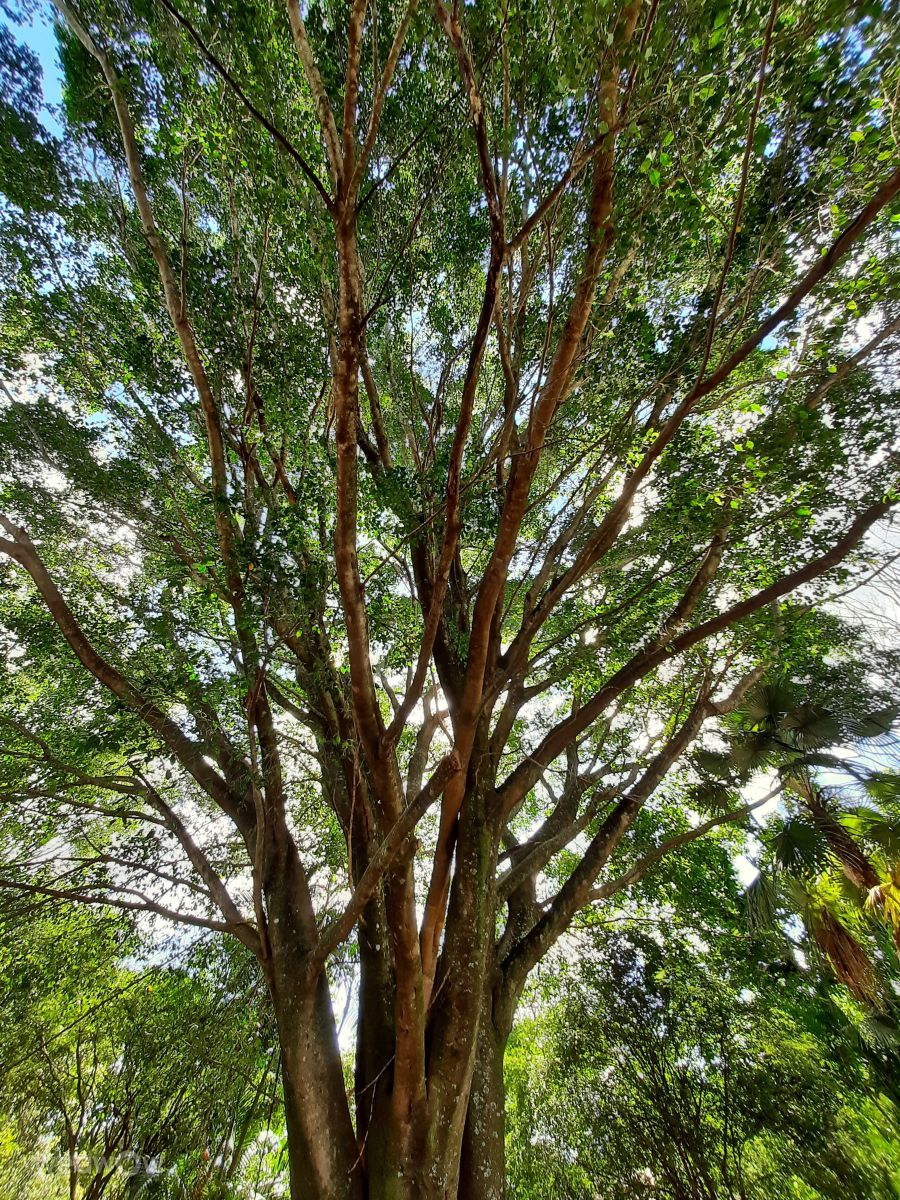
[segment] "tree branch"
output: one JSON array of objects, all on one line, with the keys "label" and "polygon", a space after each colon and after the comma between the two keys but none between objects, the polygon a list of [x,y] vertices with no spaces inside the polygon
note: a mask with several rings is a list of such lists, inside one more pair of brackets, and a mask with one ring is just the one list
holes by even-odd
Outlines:
[{"label": "tree branch", "polygon": [[317,192],[329,212],[334,212],[334,201],[322,184],[313,168],[293,144],[253,103],[242,87],[207,44],[191,21],[169,0],[158,1],[186,31],[202,55],[227,84],[255,120],[270,134],[278,148],[296,163]]},{"label": "tree branch", "polygon": [[703,836],[712,830],[724,824],[737,823],[780,794],[784,788],[784,784],[780,784],[759,799],[704,822],[690,830],[667,839],[622,875],[599,886],[591,893],[589,900],[595,901],[607,898],[641,880],[650,868],[671,852]]},{"label": "tree branch", "polygon": [[844,536],[827,552],[717,616],[675,637],[664,646],[640,651],[575,713],[549,733],[527,761],[522,763],[498,790],[497,797],[502,811],[509,812],[536,782],[543,770],[565,747],[571,739],[582,732],[621,694],[658,666],[711,636],[728,628],[821,575],[842,561],[859,543],[868,529],[891,510],[894,500],[876,502],[858,516]]},{"label": "tree branch", "polygon": [[128,901],[69,890],[5,879],[0,879],[0,889],[10,890],[73,902],[110,907],[128,911],[141,911],[155,914],[177,923],[208,929],[217,932],[229,933],[238,936],[236,928],[231,923],[203,918],[195,914],[183,913],[165,907],[145,897],[138,901]]},{"label": "tree branch", "polygon": [[375,891],[380,881],[399,853],[420,819],[441,794],[449,778],[459,770],[458,759],[451,753],[443,758],[426,784],[404,810],[402,815],[385,837],[372,856],[356,887],[350,900],[342,915],[331,922],[323,929],[313,957],[314,961],[320,968],[341,942],[347,938]]},{"label": "tree branch", "polygon": [[166,802],[160,794],[147,780],[142,777],[145,793],[149,802],[160,814],[166,826],[182,846],[189,860],[205,883],[212,898],[218,906],[228,924],[233,927],[239,939],[257,958],[262,958],[262,941],[258,932],[241,912],[228,891],[226,885],[190,834],[180,817]]},{"label": "tree branch", "polygon": [[286,0],[287,11],[296,48],[305,72],[312,94],[323,135],[334,182],[338,183],[342,177],[343,160],[339,138],[332,108],[329,100],[309,42],[299,0]]},{"label": "tree branch", "polygon": [[19,563],[30,575],[49,612],[79,661],[97,680],[139,716],[161,739],[189,774],[235,823],[244,834],[248,831],[248,816],[243,799],[231,792],[225,781],[206,761],[203,748],[194,742],[160,709],[119,672],[97,653],[78,624],[26,533],[1,515],[0,522],[14,540],[0,539],[0,551]]}]

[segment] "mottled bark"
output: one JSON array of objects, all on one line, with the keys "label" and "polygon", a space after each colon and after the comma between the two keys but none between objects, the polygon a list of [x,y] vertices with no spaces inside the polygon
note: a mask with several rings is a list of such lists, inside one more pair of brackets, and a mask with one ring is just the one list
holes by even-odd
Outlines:
[{"label": "mottled bark", "polygon": [[491,1004],[488,1000],[480,1022],[474,1071],[461,1151],[459,1196],[468,1200],[506,1200],[505,1152],[505,1092],[503,1063],[505,1046],[509,1031],[496,1026]]},{"label": "mottled bark", "polygon": [[354,1132],[347,1103],[337,1032],[326,973],[309,971],[314,929],[296,917],[305,909],[305,879],[293,846],[276,863],[266,890],[270,952],[263,966],[272,1000],[280,1044],[285,1120],[287,1131],[292,1197],[313,1200],[362,1200],[365,1194]]},{"label": "mottled bark", "polygon": [[274,1003],[282,1054],[282,1073],[285,1121],[287,1132],[292,1196],[312,1200],[362,1200],[365,1194],[353,1130],[348,1116],[330,999],[323,979],[311,992],[303,987],[284,987],[275,994]]}]

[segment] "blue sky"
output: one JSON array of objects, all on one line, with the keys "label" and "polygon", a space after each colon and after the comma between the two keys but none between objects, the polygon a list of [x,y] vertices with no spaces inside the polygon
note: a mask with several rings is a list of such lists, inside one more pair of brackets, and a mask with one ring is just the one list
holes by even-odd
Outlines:
[{"label": "blue sky", "polygon": [[23,23],[5,22],[17,40],[30,48],[38,57],[42,70],[41,88],[43,99],[42,121],[56,135],[61,135],[62,129],[53,112],[61,103],[61,77],[56,50],[56,43],[52,20],[52,10],[49,4],[40,4],[30,18]]}]

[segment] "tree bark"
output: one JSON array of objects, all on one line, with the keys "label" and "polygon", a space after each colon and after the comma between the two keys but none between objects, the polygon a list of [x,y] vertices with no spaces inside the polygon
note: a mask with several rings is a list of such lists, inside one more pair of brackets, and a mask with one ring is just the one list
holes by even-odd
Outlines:
[{"label": "tree bark", "polygon": [[493,1018],[491,1001],[488,997],[479,1027],[475,1065],[462,1145],[458,1196],[464,1200],[505,1200],[505,1111],[504,1052],[509,1030],[499,1030]]},{"label": "tree bark", "polygon": [[285,1121],[287,1133],[291,1196],[300,1200],[363,1200],[362,1171],[346,1104],[330,999],[323,976],[312,992],[302,987],[291,988],[286,995],[280,991],[273,997],[282,1053],[282,1073]]},{"label": "tree bark", "polygon": [[276,1021],[281,1053],[285,1121],[287,1133],[291,1194],[294,1200],[365,1200],[360,1157],[348,1106],[336,1026],[326,972],[310,970],[311,952],[314,946],[315,924],[303,919],[312,911],[296,849],[290,845],[274,858],[270,879],[266,881],[267,920],[265,971]]}]

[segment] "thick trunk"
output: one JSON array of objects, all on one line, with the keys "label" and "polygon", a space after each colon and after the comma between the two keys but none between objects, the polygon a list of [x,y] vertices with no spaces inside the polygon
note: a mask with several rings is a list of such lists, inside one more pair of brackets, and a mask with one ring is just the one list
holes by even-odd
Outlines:
[{"label": "thick trunk", "polygon": [[[496,867],[499,835],[487,812],[487,789],[473,771],[469,781],[471,789],[459,817],[459,829],[443,947],[437,969],[429,1030],[428,1063],[428,1153],[430,1178],[440,1200],[453,1200],[465,1194],[459,1183],[462,1147],[473,1078],[477,1063],[479,1028],[485,1008],[485,979],[493,973],[496,923],[496,902],[493,884]],[[475,744],[473,759],[478,764],[486,761],[487,739],[485,730]]]},{"label": "thick trunk", "polygon": [[315,926],[304,877],[295,848],[290,842],[272,862],[272,873],[266,887],[268,957],[265,969],[279,1038],[292,1200],[364,1200],[361,1163],[346,1092],[336,1026],[326,972],[310,973],[308,955],[314,943]]},{"label": "thick trunk", "polygon": [[482,1014],[477,1043],[476,1059],[462,1146],[459,1187],[459,1200],[505,1200],[505,1090],[503,1068],[504,1052],[507,1035],[498,1030],[489,1011]]},{"label": "thick trunk", "polygon": [[291,1200],[455,1200],[466,1191],[457,1192],[454,1169],[452,1187],[448,1191],[446,1165],[460,1162],[460,1137],[449,1127],[429,1141],[429,1115],[425,1106],[413,1113],[412,1132],[408,1121],[398,1119],[393,1093],[392,1031],[385,1021],[385,997],[378,992],[378,982],[384,983],[376,963],[364,952],[355,1081],[357,1134],[351,1126],[329,992],[324,975],[311,996],[300,985],[289,990],[284,984],[274,990],[275,1010],[282,1053],[283,1088],[290,1171]]},{"label": "thick trunk", "polygon": [[389,1170],[389,1150],[381,1133],[390,1100],[394,1046],[392,1017],[394,1002],[394,992],[390,969],[381,950],[387,945],[388,933],[382,904],[377,900],[368,905],[359,929],[360,973],[354,1082],[357,1139],[363,1153],[363,1165],[370,1178],[385,1175]]},{"label": "thick trunk", "polygon": [[477,1037],[472,1083],[463,1129],[452,1122],[438,1129],[427,1111],[416,1114],[414,1138],[401,1136],[392,1103],[392,1065],[384,1059],[384,1021],[369,1022],[361,1005],[356,1100],[359,1134],[356,1138],[350,1124],[328,990],[323,977],[311,996],[298,986],[286,997],[284,987],[275,991],[275,1008],[282,1051],[283,1086],[292,1200],[505,1200],[505,1128],[503,1058],[506,1035],[499,1031],[486,1004]]},{"label": "thick trunk", "polygon": [[[494,898],[490,884],[496,864],[496,839],[478,812],[479,820],[463,817],[440,981],[434,1000],[434,1021],[423,1044],[429,1059],[428,1088],[413,1096],[397,1080],[398,1013],[385,898],[378,893],[367,906],[359,925],[359,1003],[353,1103],[348,1102],[327,980],[323,974],[314,985],[307,976],[309,933],[296,921],[297,897],[292,893],[290,861],[285,862],[267,890],[268,928],[271,958],[267,972],[280,1039],[292,1200],[479,1200],[503,1198],[503,1045],[482,981],[493,960]],[[478,1085],[470,1114],[467,1109],[473,1075]],[[365,845],[366,830],[357,829],[356,847]],[[483,1018],[487,1029],[477,1032]]]},{"label": "thick trunk", "polygon": [[273,996],[282,1055],[282,1078],[292,1200],[363,1200],[362,1168],[347,1104],[330,997],[324,975],[311,993],[300,986]]}]

